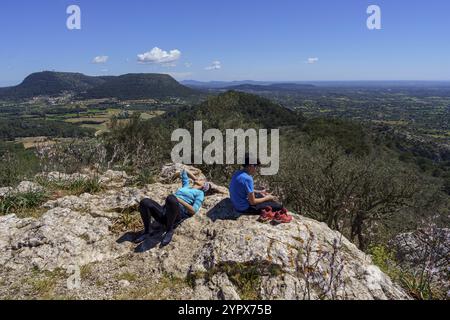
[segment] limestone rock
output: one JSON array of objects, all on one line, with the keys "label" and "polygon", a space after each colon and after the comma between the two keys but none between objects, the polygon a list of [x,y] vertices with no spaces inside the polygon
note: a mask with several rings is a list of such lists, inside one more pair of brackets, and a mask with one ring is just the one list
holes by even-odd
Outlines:
[{"label": "limestone rock", "polygon": [[15,189],[15,193],[37,192],[40,192],[44,190],[43,187],[36,183],[28,181],[22,181]]},{"label": "limestone rock", "polygon": [[51,271],[60,268],[66,269],[72,265],[81,266],[93,262],[116,258],[126,253],[127,249],[115,243],[116,237],[108,231],[112,222],[105,218],[94,218],[66,208],[56,208],[49,211],[38,220],[32,219],[19,220],[13,215],[0,218],[0,229],[2,233],[0,240],[0,250],[4,253],[0,254],[1,265],[5,268],[27,270],[34,268]]},{"label": "limestone rock", "polygon": [[10,194],[13,189],[14,188],[8,187],[4,187],[0,188],[0,198],[3,197],[4,197],[9,194]]},{"label": "limestone rock", "polygon": [[123,171],[117,171],[109,170],[104,173],[100,175],[93,172],[85,171],[87,172],[81,173],[68,174],[57,172],[51,172],[38,174],[36,177],[39,179],[43,179],[52,182],[60,182],[64,183],[73,182],[79,180],[86,180],[92,178],[97,178],[102,186],[108,188],[118,188],[123,187],[132,179]]},{"label": "limestone rock", "polygon": [[22,181],[18,186],[14,188],[10,187],[6,187],[0,188],[0,197],[4,197],[8,195],[12,195],[24,193],[43,192],[44,188],[38,184],[30,181]]},{"label": "limestone rock", "polygon": [[129,281],[125,280],[120,280],[119,282],[119,286],[123,287],[125,288],[130,286],[131,285]]},{"label": "limestone rock", "polygon": [[107,172],[100,176],[99,181],[100,182],[102,186],[110,188],[120,188],[125,186],[131,179],[124,171],[118,171],[108,170]]},{"label": "limestone rock", "polygon": [[165,164],[161,170],[159,177],[159,182],[164,183],[173,183],[177,179],[177,175],[176,174],[181,172],[182,170],[186,169],[190,171],[198,179],[206,179],[206,178],[200,170],[194,167],[181,164]]},{"label": "limestone rock", "polygon": [[123,187],[125,188],[108,190],[103,193],[93,195],[85,193],[79,196],[68,196],[47,202],[42,206],[47,209],[58,208],[67,208],[88,213],[95,216],[103,216],[111,218],[117,218],[122,213],[128,210],[136,210],[140,200],[146,196],[145,191],[135,188]]},{"label": "limestone rock", "polygon": [[411,270],[416,273],[420,273],[424,270],[431,275],[432,281],[436,286],[444,287],[444,290],[450,293],[450,229],[446,228],[429,228],[427,229],[421,229],[408,233],[400,234],[390,241],[390,246],[395,251],[397,259],[403,267]]},{"label": "limestone rock", "polygon": [[77,173],[72,174],[68,174],[57,172],[48,172],[44,173],[36,174],[36,178],[40,179],[44,179],[50,182],[71,182],[83,179],[87,179],[90,177],[89,174]]},{"label": "limestone rock", "polygon": [[[207,197],[203,207],[197,215],[183,222],[177,229],[172,243],[163,249],[158,246],[161,233],[141,244],[149,247],[142,253],[134,253],[136,245],[129,243],[138,235],[131,233],[115,233],[113,226],[116,220],[136,209],[140,200],[148,196],[162,204],[167,196],[179,187],[179,181],[173,176],[179,168],[167,165],[163,170],[160,181],[171,181],[152,184],[141,189],[128,187],[118,184],[109,184],[110,188],[97,195],[86,194],[66,197],[47,202],[44,206],[48,211],[39,219],[20,219],[13,215],[0,217],[0,278],[6,279],[6,285],[0,287],[0,297],[12,294],[27,297],[26,288],[18,285],[31,270],[47,270],[68,269],[72,266],[90,266],[95,269],[92,282],[77,293],[81,299],[113,298],[121,291],[120,297],[136,297],[203,299],[408,299],[408,295],[373,264],[370,258],[339,233],[316,221],[294,214],[294,221],[289,224],[276,225],[259,223],[256,216],[243,216],[234,211],[226,191]],[[117,282],[123,272],[136,275],[141,283]],[[72,294],[65,286],[66,279],[61,279],[60,285],[56,287],[60,295]],[[112,182],[127,178],[119,174],[107,173]]]}]

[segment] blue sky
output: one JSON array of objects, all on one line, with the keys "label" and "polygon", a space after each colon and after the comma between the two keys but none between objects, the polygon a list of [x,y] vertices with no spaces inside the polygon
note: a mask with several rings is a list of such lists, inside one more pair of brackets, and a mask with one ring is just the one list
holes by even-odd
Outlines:
[{"label": "blue sky", "polygon": [[[170,73],[178,79],[215,80],[242,80],[247,79],[281,81],[355,80],[450,80],[450,0],[320,0],[310,1],[292,0],[272,1],[254,0],[236,1],[172,0],[168,1],[142,0],[119,1],[115,0],[2,0],[0,4],[0,86],[16,84],[30,73],[43,70],[74,71],[92,75],[114,75],[132,72],[153,72]],[[367,7],[372,4],[380,6],[382,13],[382,30],[369,30],[366,25]],[[81,8],[81,30],[68,30],[66,8],[74,4]],[[106,63],[93,63],[94,57],[108,56]],[[138,61],[138,54],[146,54],[143,63]],[[165,52],[150,51],[155,47]]]}]

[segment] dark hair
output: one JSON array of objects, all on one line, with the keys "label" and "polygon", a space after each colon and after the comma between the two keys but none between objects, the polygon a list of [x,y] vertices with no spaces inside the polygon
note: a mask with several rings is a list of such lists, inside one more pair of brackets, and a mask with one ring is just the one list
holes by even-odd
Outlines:
[{"label": "dark hair", "polygon": [[260,158],[256,158],[256,163],[251,163],[251,156],[247,153],[245,156],[245,160],[244,167],[247,167],[251,165],[260,165],[261,163],[259,159]]}]

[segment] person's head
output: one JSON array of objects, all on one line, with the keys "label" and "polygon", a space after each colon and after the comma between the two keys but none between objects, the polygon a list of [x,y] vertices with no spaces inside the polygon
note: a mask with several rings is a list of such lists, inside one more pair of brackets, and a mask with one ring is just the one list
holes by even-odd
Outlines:
[{"label": "person's head", "polygon": [[205,193],[205,197],[206,196],[211,194],[211,185],[208,181],[204,180],[197,180],[194,184],[193,188],[200,190],[201,190]]},{"label": "person's head", "polygon": [[259,159],[256,158],[256,162],[251,160],[255,160],[248,154],[246,154],[245,157],[244,169],[247,173],[251,175],[255,175],[259,166],[261,164],[259,160]]}]

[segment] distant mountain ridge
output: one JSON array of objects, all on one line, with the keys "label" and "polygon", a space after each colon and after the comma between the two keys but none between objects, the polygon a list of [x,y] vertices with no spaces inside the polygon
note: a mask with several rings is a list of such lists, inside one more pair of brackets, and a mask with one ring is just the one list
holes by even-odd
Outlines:
[{"label": "distant mountain ridge", "polygon": [[265,85],[243,84],[234,86],[227,87],[223,89],[229,90],[242,91],[259,92],[276,91],[298,91],[304,89],[308,89],[315,88],[315,86],[310,84],[283,83],[274,83],[276,84]]},{"label": "distant mountain ridge", "polygon": [[251,80],[233,81],[212,81],[206,82],[194,80],[184,80],[179,83],[192,88],[203,88],[220,89],[228,87],[242,85],[246,84],[261,85],[268,85],[273,83],[274,82],[258,81]]},{"label": "distant mountain ridge", "polygon": [[82,96],[86,98],[106,98],[133,99],[158,98],[173,97],[185,97],[197,93],[192,89],[182,85],[169,75],[165,74],[125,74],[106,81],[99,85],[89,89]]},{"label": "distant mountain ridge", "polygon": [[169,75],[165,74],[127,74],[119,76],[89,76],[79,73],[59,72],[45,71],[32,74],[26,77],[22,83],[16,86],[10,87],[0,88],[0,99],[25,99],[43,95],[48,96],[55,96],[67,91],[73,93],[77,96],[85,98],[108,98],[131,99],[157,98],[174,97],[184,97],[195,94],[195,90],[182,85]]},{"label": "distant mountain ridge", "polygon": [[313,83],[294,82],[256,81],[252,80],[232,81],[216,81],[204,82],[193,80],[185,80],[180,82],[186,86],[200,90],[232,90],[253,92],[274,91],[296,91],[304,89],[310,89],[318,87]]}]

